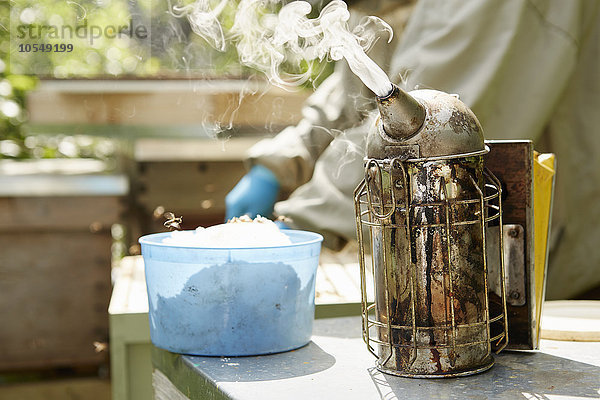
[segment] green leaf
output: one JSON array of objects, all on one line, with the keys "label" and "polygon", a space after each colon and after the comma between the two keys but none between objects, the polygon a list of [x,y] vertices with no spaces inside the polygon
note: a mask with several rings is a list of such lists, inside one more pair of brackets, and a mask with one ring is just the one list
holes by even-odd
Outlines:
[{"label": "green leaf", "polygon": [[26,91],[34,89],[38,83],[38,79],[36,77],[24,75],[8,75],[7,79],[15,90]]}]

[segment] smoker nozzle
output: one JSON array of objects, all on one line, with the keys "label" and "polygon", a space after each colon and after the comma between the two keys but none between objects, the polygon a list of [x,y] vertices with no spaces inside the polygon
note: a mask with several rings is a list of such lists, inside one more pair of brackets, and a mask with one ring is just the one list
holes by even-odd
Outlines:
[{"label": "smoker nozzle", "polygon": [[417,133],[425,121],[426,115],[426,109],[416,99],[395,85],[391,85],[394,86],[388,95],[381,97],[377,96],[377,102],[383,127],[386,134],[394,139],[401,140],[407,139]]}]

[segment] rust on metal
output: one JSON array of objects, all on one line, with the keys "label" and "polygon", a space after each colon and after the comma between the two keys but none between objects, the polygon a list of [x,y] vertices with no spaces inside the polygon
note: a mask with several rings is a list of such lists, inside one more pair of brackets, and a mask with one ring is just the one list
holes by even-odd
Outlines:
[{"label": "rust on metal", "polygon": [[[467,375],[483,371],[493,365],[492,344],[501,351],[508,339],[503,256],[499,260],[501,282],[492,286],[502,292],[497,301],[490,301],[486,247],[486,226],[492,220],[499,222],[499,244],[502,249],[502,218],[501,183],[488,171],[484,170],[483,155],[489,151],[484,142],[482,128],[472,111],[455,96],[433,90],[418,90],[407,93],[395,87],[389,95],[378,99],[380,116],[367,138],[367,156],[364,179],[355,192],[355,207],[360,259],[363,320],[363,336],[368,348],[377,358],[377,367],[385,373],[414,377],[445,377]],[[367,303],[365,285],[367,247],[371,249],[375,298],[373,304]]]},{"label": "rust on metal", "polygon": [[426,110],[418,101],[394,84],[393,89],[388,95],[378,98],[378,106],[383,127],[388,136],[396,140],[404,140],[416,134],[424,123],[426,116]]},{"label": "rust on metal", "polygon": [[[491,317],[488,305],[483,226],[492,218],[498,218],[498,213],[487,213],[487,203],[498,195],[498,190],[486,196],[484,190],[496,187],[484,176],[482,156],[444,161],[422,162],[403,162],[396,160],[386,163],[371,159],[366,163],[365,180],[357,189],[355,200],[361,258],[365,258],[363,230],[365,224],[370,234],[375,291],[374,316],[369,315],[369,306],[363,298],[363,335],[371,350],[378,358],[378,368],[387,373],[404,376],[421,377],[443,377],[467,375],[488,369],[493,363],[490,346],[490,340],[506,340],[506,330],[498,337],[491,334],[490,323],[502,324],[506,321],[505,314]],[[364,277],[365,261],[361,260],[361,277]],[[374,338],[371,331],[374,326],[376,334]]]}]

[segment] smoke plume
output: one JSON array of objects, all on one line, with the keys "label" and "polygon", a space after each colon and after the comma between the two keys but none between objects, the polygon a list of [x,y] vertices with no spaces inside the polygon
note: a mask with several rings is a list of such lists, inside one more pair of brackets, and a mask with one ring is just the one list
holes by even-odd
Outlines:
[{"label": "smoke plume", "polygon": [[[365,54],[367,53],[382,31],[387,32],[391,42],[393,32],[390,26],[378,17],[366,17],[351,32],[347,23],[350,17],[346,4],[340,0],[333,0],[323,8],[318,17],[308,18],[313,8],[307,1],[293,1],[281,7],[281,2],[276,0],[240,0],[232,28],[225,32],[218,18],[227,0],[222,0],[212,9],[208,0],[198,0],[191,5],[170,7],[174,16],[187,16],[194,32],[203,38],[213,47],[222,51],[229,45],[234,45],[239,55],[241,63],[264,72],[272,84],[282,87],[298,86],[310,80],[314,74],[312,61],[335,60],[346,59],[350,68],[372,92],[379,96],[386,96],[392,89],[391,82],[383,70]],[[299,73],[288,72],[288,68],[305,71]]]}]

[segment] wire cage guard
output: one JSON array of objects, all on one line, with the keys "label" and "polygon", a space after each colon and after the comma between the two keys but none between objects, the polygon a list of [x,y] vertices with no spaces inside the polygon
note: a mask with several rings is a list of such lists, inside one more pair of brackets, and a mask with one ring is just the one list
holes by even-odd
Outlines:
[{"label": "wire cage guard", "polygon": [[[448,377],[468,375],[484,371],[493,365],[492,351],[500,352],[508,343],[504,264],[502,253],[502,187],[498,179],[483,166],[483,156],[464,156],[445,159],[427,160],[367,160],[364,179],[354,192],[360,263],[363,338],[370,352],[377,357],[377,366],[382,372],[409,377]],[[500,297],[490,291],[486,250],[486,226],[498,224],[499,239]],[[370,252],[374,286],[374,302],[367,301],[366,268]]]}]

